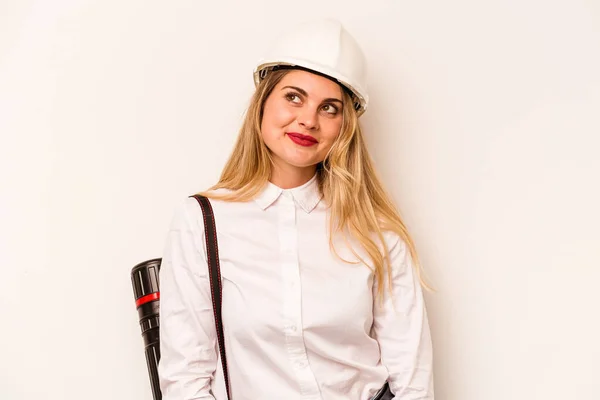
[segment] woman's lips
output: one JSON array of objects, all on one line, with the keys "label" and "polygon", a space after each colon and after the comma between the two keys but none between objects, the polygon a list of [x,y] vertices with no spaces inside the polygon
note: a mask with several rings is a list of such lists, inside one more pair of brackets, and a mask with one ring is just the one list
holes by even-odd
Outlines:
[{"label": "woman's lips", "polygon": [[319,142],[314,138],[310,136],[309,136],[294,132],[288,132],[287,134],[290,139],[295,143],[302,146],[309,147],[317,144]]}]

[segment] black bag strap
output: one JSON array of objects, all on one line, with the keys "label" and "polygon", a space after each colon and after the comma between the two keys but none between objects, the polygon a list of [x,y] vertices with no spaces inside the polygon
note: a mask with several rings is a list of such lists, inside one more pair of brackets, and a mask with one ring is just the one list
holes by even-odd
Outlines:
[{"label": "black bag strap", "polygon": [[221,279],[216,228],[213,210],[209,200],[205,197],[200,195],[189,196],[194,197],[198,202],[203,212],[208,263],[209,277],[213,306],[214,317],[217,334],[218,343],[228,399],[231,399],[229,383],[229,378],[227,366],[221,308],[222,306],[222,294]]}]

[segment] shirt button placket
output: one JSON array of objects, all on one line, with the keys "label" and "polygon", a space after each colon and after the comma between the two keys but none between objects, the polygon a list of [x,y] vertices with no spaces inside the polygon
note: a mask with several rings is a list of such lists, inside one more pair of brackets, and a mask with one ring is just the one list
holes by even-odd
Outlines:
[{"label": "shirt button placket", "polygon": [[297,210],[290,192],[284,192],[281,198],[279,217],[280,225],[279,224],[282,266],[284,309],[284,332],[286,340],[286,345],[289,359],[296,373],[304,398],[309,399],[320,399],[320,392],[313,373],[308,362],[302,331],[302,307],[300,273],[300,268],[298,260],[298,240],[296,220],[296,214]]}]

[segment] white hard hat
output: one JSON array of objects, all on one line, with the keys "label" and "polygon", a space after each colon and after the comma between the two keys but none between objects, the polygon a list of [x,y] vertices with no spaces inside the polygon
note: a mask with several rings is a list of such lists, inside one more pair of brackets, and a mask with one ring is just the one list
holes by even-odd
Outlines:
[{"label": "white hard hat", "polygon": [[352,92],[356,110],[359,116],[367,109],[368,99],[366,79],[367,71],[366,61],[363,53],[355,40],[344,28],[340,22],[330,19],[304,23],[287,32],[280,36],[272,48],[259,62],[254,71],[254,81],[257,86],[269,71],[278,66],[297,66],[312,70],[333,78]]}]

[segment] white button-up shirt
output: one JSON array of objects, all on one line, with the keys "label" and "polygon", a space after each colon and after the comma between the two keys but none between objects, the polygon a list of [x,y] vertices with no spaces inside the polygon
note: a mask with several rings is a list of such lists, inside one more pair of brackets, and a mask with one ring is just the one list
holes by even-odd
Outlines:
[{"label": "white button-up shirt", "polygon": [[[377,283],[371,270],[363,264],[343,262],[329,250],[329,212],[320,195],[315,177],[301,187],[285,190],[269,183],[255,200],[247,202],[228,202],[211,200],[215,216],[220,259],[223,300],[222,313],[232,400],[368,400],[388,381],[397,400],[433,400],[432,351],[429,327],[421,289],[406,245],[396,234],[386,233],[392,268],[392,295],[387,288],[383,303],[376,300]],[[226,396],[222,369],[218,352],[209,281],[202,211],[195,198],[187,198],[176,210],[165,246],[160,273],[160,348],[159,376],[163,400],[225,400]],[[358,261],[341,237],[334,236],[335,248],[344,260]],[[358,254],[366,256],[357,243],[353,243]]]}]

